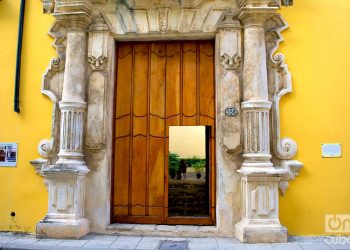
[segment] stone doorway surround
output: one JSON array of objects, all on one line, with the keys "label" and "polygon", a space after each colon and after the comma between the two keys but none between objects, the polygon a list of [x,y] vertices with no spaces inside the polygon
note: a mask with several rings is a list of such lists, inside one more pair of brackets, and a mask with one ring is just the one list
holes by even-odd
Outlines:
[{"label": "stone doorway surround", "polygon": [[[283,195],[289,183],[298,173],[303,164],[292,159],[298,150],[296,144],[291,138],[280,138],[279,104],[280,98],[292,91],[290,73],[282,55],[275,52],[283,39],[280,33],[287,28],[287,24],[277,11],[283,4],[280,0],[162,0],[155,1],[141,0],[43,0],[44,13],[50,13],[56,18],[49,34],[55,38],[53,46],[57,49],[58,58],[53,58],[43,77],[42,90],[53,102],[52,128],[51,138],[40,141],[38,148],[41,157],[30,162],[43,177],[49,193],[48,213],[37,225],[37,238],[78,238],[90,232],[107,233],[146,234],[150,228],[156,229],[153,234],[192,236],[235,236],[243,242],[287,242],[287,229],[280,224],[278,212],[278,189]],[[111,169],[113,162],[112,152],[115,72],[115,49],[118,41],[181,40],[215,39],[216,109],[216,170],[216,226],[210,227],[135,225],[110,225],[111,209]],[[234,116],[227,115],[233,111],[238,111]]]}]

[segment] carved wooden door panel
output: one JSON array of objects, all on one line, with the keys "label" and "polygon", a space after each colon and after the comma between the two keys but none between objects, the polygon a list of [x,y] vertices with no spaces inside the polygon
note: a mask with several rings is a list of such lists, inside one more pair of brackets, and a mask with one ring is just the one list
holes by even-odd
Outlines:
[{"label": "carved wooden door panel", "polygon": [[[133,43],[117,43],[116,62],[115,134],[112,203],[112,221],[129,223],[186,224],[213,224],[215,213],[215,107],[214,60],[214,43],[210,41],[202,41],[198,42],[167,42]],[[169,141],[169,126],[198,126],[196,125],[210,126],[209,151],[210,166],[209,183],[209,194],[210,198],[209,207],[210,215],[206,218],[176,218],[168,217],[168,163]]]}]

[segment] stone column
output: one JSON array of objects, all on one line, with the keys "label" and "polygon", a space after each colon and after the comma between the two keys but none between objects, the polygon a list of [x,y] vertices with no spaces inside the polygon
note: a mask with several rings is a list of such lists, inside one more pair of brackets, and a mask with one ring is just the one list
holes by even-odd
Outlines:
[{"label": "stone column", "polygon": [[87,29],[91,21],[89,14],[91,10],[91,5],[89,1],[83,0],[72,0],[70,1],[56,1],[56,3],[54,15],[58,22],[67,27],[67,35],[64,78],[62,96],[62,100],[58,103],[61,111],[60,136],[60,145],[59,158],[55,165],[49,167],[42,171],[42,173],[48,186],[49,196],[48,213],[45,218],[37,224],[37,238],[49,237],[54,238],[79,238],[89,232],[89,221],[84,217],[85,197],[85,185],[86,175],[89,171],[84,160],[84,136],[86,105],[85,97],[86,85],[87,39]]},{"label": "stone column", "polygon": [[244,3],[239,14],[239,18],[244,26],[244,56],[243,79],[243,102],[240,104],[243,111],[244,154],[243,155],[244,161],[241,168],[238,172],[241,174],[242,210],[242,220],[236,224],[235,230],[237,238],[244,242],[254,243],[261,242],[287,242],[287,230],[279,223],[278,208],[278,183],[280,180],[279,173],[270,161],[271,157],[270,150],[270,127],[269,122],[270,118],[269,114],[272,104],[268,99],[268,90],[266,56],[265,33],[264,27],[266,20],[276,9],[267,6],[269,1],[261,1],[260,4],[249,4],[253,1],[248,0],[243,2]]}]

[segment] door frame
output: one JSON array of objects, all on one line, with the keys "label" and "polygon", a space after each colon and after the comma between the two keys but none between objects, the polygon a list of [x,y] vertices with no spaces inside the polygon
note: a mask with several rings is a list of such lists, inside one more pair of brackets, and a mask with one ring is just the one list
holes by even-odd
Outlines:
[{"label": "door frame", "polygon": [[[114,22],[107,15],[103,15],[106,22],[112,32],[108,36],[109,41],[108,50],[111,59],[108,63],[108,73],[109,77],[107,90],[108,96],[107,108],[109,109],[107,123],[108,130],[107,133],[112,134],[113,126],[114,102],[116,67],[115,49],[118,42],[172,41],[201,40],[214,40],[214,71],[216,111],[215,130],[215,162],[216,170],[215,183],[217,184],[215,190],[216,203],[215,214],[215,226],[204,226],[205,230],[210,230],[203,232],[200,228],[194,231],[191,226],[181,226],[181,235],[194,236],[212,235],[231,236],[235,235],[234,225],[241,219],[241,206],[240,175],[237,171],[241,165],[241,159],[240,155],[242,151],[241,140],[242,133],[241,126],[241,110],[240,106],[241,98],[241,82],[239,60],[235,68],[227,67],[227,61],[223,60],[228,54],[241,59],[241,25],[232,19],[232,25],[228,27],[217,25],[215,29],[209,32],[204,32],[164,33],[148,33],[144,34],[134,33],[130,33],[123,35],[117,34],[113,28]],[[129,229],[134,227],[130,225],[121,225],[112,223],[112,205],[111,201],[113,157],[112,147],[113,141],[109,136],[107,145],[110,145],[110,150],[108,156],[108,180],[107,187],[108,201],[107,205],[108,213],[108,220],[105,221],[105,230],[127,234],[151,234],[147,231],[136,229]],[[233,107],[238,111],[237,115],[233,117],[229,117],[225,115],[225,110],[228,106]],[[163,235],[174,236],[174,230],[169,226],[166,230],[162,231]],[[233,45],[227,51],[227,44]],[[153,235],[159,235],[158,231],[155,231]],[[224,15],[221,20],[225,19]]]}]

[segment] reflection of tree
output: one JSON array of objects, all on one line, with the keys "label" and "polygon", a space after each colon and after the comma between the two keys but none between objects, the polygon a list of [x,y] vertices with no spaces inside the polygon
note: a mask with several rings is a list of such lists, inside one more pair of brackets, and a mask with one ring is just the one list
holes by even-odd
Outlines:
[{"label": "reflection of tree", "polygon": [[177,171],[178,173],[179,167],[180,157],[179,155],[175,153],[170,153],[169,151],[169,176],[170,174],[171,178],[175,178]]},{"label": "reflection of tree", "polygon": [[202,159],[195,156],[191,157],[193,158],[184,159],[188,166],[193,167],[195,167],[195,165],[203,165],[203,167],[206,163],[206,159]]}]

